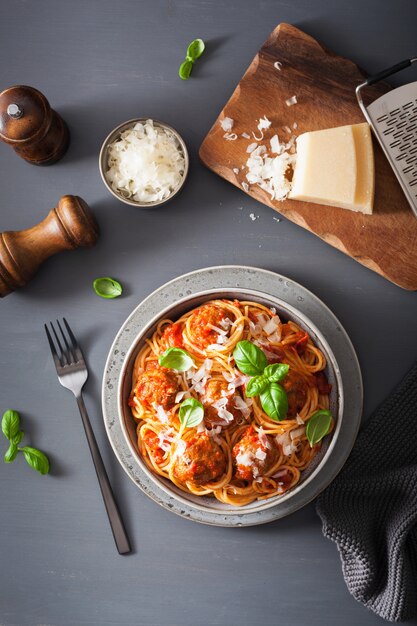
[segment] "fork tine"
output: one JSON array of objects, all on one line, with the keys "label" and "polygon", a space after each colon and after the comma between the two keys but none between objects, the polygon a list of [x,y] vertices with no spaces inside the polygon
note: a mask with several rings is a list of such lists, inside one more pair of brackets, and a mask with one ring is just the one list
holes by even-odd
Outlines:
[{"label": "fork tine", "polygon": [[60,357],[61,365],[64,366],[68,364],[68,360],[65,353],[63,349],[60,341],[57,334],[54,326],[52,322],[50,322],[50,325],[54,334],[57,343],[60,351],[61,353]]},{"label": "fork tine", "polygon": [[48,328],[46,324],[44,324],[44,326],[47,336],[49,344],[53,358],[56,369],[57,369],[62,366],[61,365],[60,360],[57,353],[53,340],[51,336]]},{"label": "fork tine", "polygon": [[82,361],[84,360],[82,352],[74,335],[65,317],[64,316],[63,321],[65,326],[72,343],[73,349],[75,356],[78,361]]},{"label": "fork tine", "polygon": [[67,350],[66,355],[68,360],[68,364],[70,364],[74,363],[76,359],[75,358],[73,351],[69,345],[60,323],[57,319],[56,322],[60,331]]}]

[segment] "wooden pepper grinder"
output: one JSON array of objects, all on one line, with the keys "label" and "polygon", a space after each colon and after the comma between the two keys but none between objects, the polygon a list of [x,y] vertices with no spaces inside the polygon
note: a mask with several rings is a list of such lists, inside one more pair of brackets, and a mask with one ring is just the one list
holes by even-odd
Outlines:
[{"label": "wooden pepper grinder", "polygon": [[69,131],[63,119],[50,106],[48,101],[43,94],[33,87],[19,85],[8,88],[0,93],[0,139],[11,146],[20,157],[33,164],[40,165],[50,165],[59,160],[67,150],[69,142]]},{"label": "wooden pepper grinder", "polygon": [[78,196],[66,195],[60,199],[57,207],[51,210],[43,221],[29,229],[20,231],[11,231],[0,233],[0,297],[4,297],[19,287],[23,286],[32,278],[43,261],[55,253],[79,247],[89,247],[95,244],[99,235],[99,229],[96,221],[87,204]]}]

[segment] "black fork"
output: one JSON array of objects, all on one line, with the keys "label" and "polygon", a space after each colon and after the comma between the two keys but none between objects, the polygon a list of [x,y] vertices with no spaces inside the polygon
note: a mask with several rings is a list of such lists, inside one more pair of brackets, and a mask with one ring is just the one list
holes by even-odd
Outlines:
[{"label": "black fork", "polygon": [[82,395],[82,389],[88,377],[88,370],[80,347],[67,321],[63,317],[63,324],[66,330],[66,334],[58,319],[56,323],[59,331],[50,321],[51,332],[46,324],[44,325],[58,376],[59,382],[75,395],[81,416],[91,454],[114,538],[119,554],[125,554],[131,551],[129,542],[120,513],[117,506],[112,490],[89,419]]}]

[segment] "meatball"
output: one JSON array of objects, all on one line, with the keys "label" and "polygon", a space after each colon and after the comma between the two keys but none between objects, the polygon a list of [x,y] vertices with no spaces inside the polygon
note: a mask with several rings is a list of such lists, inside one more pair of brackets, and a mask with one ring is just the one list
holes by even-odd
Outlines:
[{"label": "meatball", "polygon": [[154,404],[160,405],[165,409],[169,409],[173,407],[175,403],[175,399],[176,395],[179,390],[179,384],[175,373],[165,368],[155,367],[154,368],[146,369],[138,378],[135,389],[135,394],[139,401],[146,406],[151,406]]},{"label": "meatball", "polygon": [[[236,415],[236,410],[233,405],[233,398],[225,396],[222,392],[228,392],[228,384],[226,380],[222,379],[210,379],[206,386],[204,395],[202,399],[204,406],[204,420],[207,425],[212,426],[225,423],[225,419],[220,416],[218,410],[211,405],[223,398],[227,399],[224,405],[224,409],[230,413],[235,417]],[[229,423],[233,423],[231,419]]]},{"label": "meatball", "polygon": [[192,340],[199,349],[203,350],[211,344],[217,343],[218,339],[218,333],[211,326],[216,326],[221,328],[220,324],[226,317],[225,311],[218,307],[213,305],[205,305],[196,310],[192,315],[190,325],[190,333]]},{"label": "meatball", "polygon": [[245,431],[238,443],[232,448],[232,455],[235,465],[235,476],[236,478],[248,481],[263,475],[273,466],[277,458],[277,451],[273,444],[267,436],[260,437],[258,433],[253,426],[249,426]]},{"label": "meatball", "polygon": [[308,386],[307,384],[300,374],[291,369],[290,369],[288,374],[284,380],[280,383],[284,388],[287,394],[288,400],[288,417],[295,417],[301,410],[306,402]]},{"label": "meatball", "polygon": [[185,451],[174,460],[173,473],[176,479],[183,483],[190,482],[196,485],[203,485],[220,479],[226,470],[227,462],[226,455],[220,446],[211,438],[205,433],[199,433],[187,441]]},{"label": "meatball", "polygon": [[166,349],[172,347],[183,348],[182,326],[177,323],[169,324],[164,330],[161,339],[162,344],[164,345]]},{"label": "meatball", "polygon": [[164,460],[164,450],[160,447],[160,443],[159,438],[154,432],[150,430],[146,430],[145,434],[143,436],[143,441],[147,447],[150,451],[156,463],[161,464]]}]

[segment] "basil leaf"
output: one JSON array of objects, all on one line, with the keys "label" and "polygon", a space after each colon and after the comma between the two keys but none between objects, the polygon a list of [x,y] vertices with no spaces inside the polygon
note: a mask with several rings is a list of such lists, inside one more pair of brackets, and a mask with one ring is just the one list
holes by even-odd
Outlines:
[{"label": "basil leaf", "polygon": [[264,370],[263,374],[269,382],[277,382],[283,379],[288,373],[289,369],[289,365],[281,363],[272,364],[267,366]]},{"label": "basil leaf", "polygon": [[121,284],[113,278],[109,277],[103,277],[93,280],[93,287],[96,294],[102,298],[111,299],[115,298],[121,295],[123,290]]},{"label": "basil leaf", "polygon": [[204,414],[204,410],[203,406],[199,401],[194,398],[188,398],[181,403],[179,411],[179,419],[181,424],[185,427],[193,427],[198,425],[203,420]]},{"label": "basil leaf", "polygon": [[24,432],[20,430],[19,431],[13,438],[12,437],[11,443],[17,445],[21,442],[24,436]]},{"label": "basil leaf", "polygon": [[310,418],[307,423],[306,430],[306,436],[312,447],[323,439],[328,433],[330,429],[332,422],[332,415],[330,411],[322,409],[315,412]]},{"label": "basil leaf", "polygon": [[252,376],[261,375],[268,363],[266,356],[260,348],[248,340],[244,340],[237,343],[236,347],[233,353],[234,360],[239,370],[245,374]]},{"label": "basil leaf", "polygon": [[47,457],[44,453],[37,449],[29,446],[24,447],[20,449],[23,453],[27,462],[30,466],[41,474],[44,475],[48,473],[50,468],[49,461]]},{"label": "basil leaf", "polygon": [[9,447],[7,451],[4,456],[4,462],[6,463],[10,463],[14,461],[18,453],[18,448],[16,443],[11,442]]},{"label": "basil leaf", "polygon": [[187,49],[187,57],[191,60],[193,61],[199,58],[203,53],[205,49],[205,45],[203,40],[201,39],[194,39],[189,45]]},{"label": "basil leaf", "polygon": [[186,59],[180,66],[179,71],[179,75],[182,80],[187,80],[190,76],[193,65],[193,61],[189,59]]},{"label": "basil leaf", "polygon": [[287,395],[282,386],[275,382],[272,382],[261,392],[260,397],[261,404],[264,411],[272,420],[277,421],[285,419],[288,409],[288,402]]},{"label": "basil leaf", "polygon": [[190,354],[186,351],[180,348],[173,347],[168,349],[159,357],[158,361],[159,365],[170,369],[174,369],[178,371],[187,371],[195,365],[194,361]]},{"label": "basil leaf", "polygon": [[6,438],[10,441],[18,434],[20,426],[20,417],[18,412],[10,409],[6,411],[3,415],[2,420],[2,431]]},{"label": "basil leaf", "polygon": [[268,386],[269,382],[267,378],[263,375],[259,376],[256,376],[250,379],[247,384],[245,392],[247,397],[252,397],[258,395]]}]

